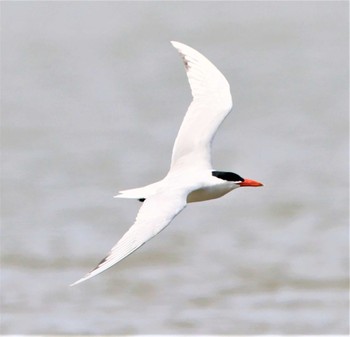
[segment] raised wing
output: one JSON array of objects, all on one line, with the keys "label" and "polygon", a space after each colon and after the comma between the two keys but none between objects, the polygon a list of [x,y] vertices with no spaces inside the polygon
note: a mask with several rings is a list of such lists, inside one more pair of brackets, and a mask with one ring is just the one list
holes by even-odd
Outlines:
[{"label": "raised wing", "polygon": [[203,169],[211,169],[211,144],[217,129],[224,119],[232,109],[232,99],[228,82],[222,74],[208,59],[192,48],[181,43],[172,41],[172,45],[178,50],[183,59],[188,79],[192,92],[193,100],[188,109],[176,138],[172,154],[171,169],[180,168],[190,166],[196,166]]},{"label": "raised wing", "polygon": [[135,222],[130,228],[112,249],[106,257],[91,271],[82,278],[72,284],[72,286],[91,278],[104,271],[120,261],[129,255],[165,228],[173,219],[186,205],[187,192],[183,191],[168,191],[165,193],[161,193],[148,198],[144,202],[140,209]]}]

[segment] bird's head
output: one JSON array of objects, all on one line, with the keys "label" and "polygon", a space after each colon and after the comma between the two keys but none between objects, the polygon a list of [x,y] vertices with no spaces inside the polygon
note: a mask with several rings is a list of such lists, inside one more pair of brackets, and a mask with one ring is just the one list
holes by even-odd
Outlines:
[{"label": "bird's head", "polygon": [[237,174],[232,172],[218,171],[212,171],[212,175],[220,179],[233,182],[234,183],[239,187],[256,187],[263,186],[263,184],[257,181],[251,180],[253,179],[243,178]]}]

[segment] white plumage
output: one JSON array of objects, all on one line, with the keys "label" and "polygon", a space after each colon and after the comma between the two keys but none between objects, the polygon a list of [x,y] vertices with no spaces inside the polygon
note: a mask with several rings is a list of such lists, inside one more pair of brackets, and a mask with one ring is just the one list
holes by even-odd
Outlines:
[{"label": "white plumage", "polygon": [[172,42],[172,45],[178,50],[184,61],[188,79],[190,84],[193,100],[188,109],[176,138],[172,155],[171,168],[187,166],[193,168],[195,164],[196,168],[211,169],[211,155],[210,151],[213,138],[219,126],[230,111],[232,107],[232,99],[228,82],[218,69],[206,58],[194,49],[178,42]]},{"label": "white plumage", "polygon": [[94,269],[72,285],[80,283],[106,270],[129,255],[167,226],[179,212],[183,210],[188,202],[202,201],[220,197],[234,189],[243,186],[261,186],[262,184],[252,180],[244,179],[233,173],[229,172],[213,171],[211,163],[211,144],[217,129],[232,108],[232,100],[228,82],[218,69],[204,56],[192,48],[181,43],[172,41],[172,45],[177,49],[183,59],[193,98],[185,116],[175,141],[173,150],[170,170],[164,179],[158,182],[139,188],[122,191],[115,198],[128,198],[144,200],[134,223],[103,260]]}]

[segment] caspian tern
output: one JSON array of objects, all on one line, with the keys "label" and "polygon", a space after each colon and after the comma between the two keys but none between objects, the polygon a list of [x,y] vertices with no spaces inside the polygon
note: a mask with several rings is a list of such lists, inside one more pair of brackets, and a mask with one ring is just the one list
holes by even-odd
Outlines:
[{"label": "caspian tern", "polygon": [[205,57],[197,51],[186,45],[172,40],[172,44],[180,54],[184,63],[193,98],[182,123],[173,147],[170,170],[164,179],[144,187],[120,191],[116,198],[124,198],[137,199],[143,203],[137,215],[136,220],[130,228],[111,250],[107,256],[91,271],[71,285],[78,284],[99,274],[125,258],[165,228],[185,207],[188,203],[208,200],[218,198],[237,188],[249,186],[253,187],[264,186],[259,182],[244,178],[233,172],[217,171],[212,168],[211,159],[211,144],[218,128],[232,108],[232,99],[228,82],[220,71]]}]

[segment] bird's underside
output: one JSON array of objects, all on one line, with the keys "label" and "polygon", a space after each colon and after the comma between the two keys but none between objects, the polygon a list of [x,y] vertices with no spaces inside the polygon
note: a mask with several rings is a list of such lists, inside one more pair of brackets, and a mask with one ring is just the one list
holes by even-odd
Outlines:
[{"label": "bird's underside", "polygon": [[[188,185],[189,192],[186,199],[187,203],[205,201],[221,197],[237,187],[234,182],[239,182],[245,180],[237,175],[231,176],[234,173],[222,171],[208,171],[202,182],[199,180],[196,187],[194,182],[195,180],[196,172],[184,172],[183,175],[192,176],[191,180]],[[167,190],[172,183],[165,179],[155,183],[144,187],[121,191],[114,197],[116,198],[136,199],[143,203],[148,197],[158,193],[162,190],[163,186],[167,186]]]}]

